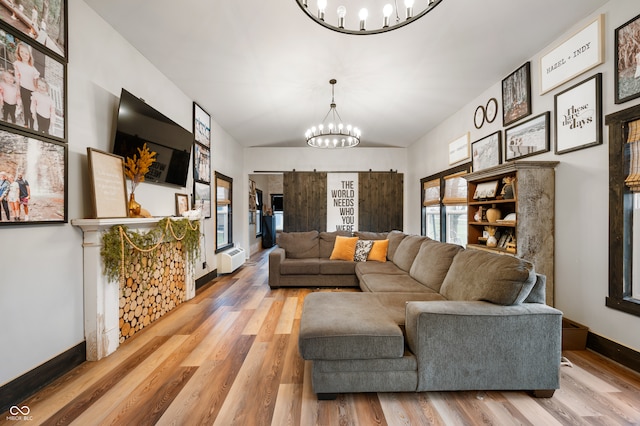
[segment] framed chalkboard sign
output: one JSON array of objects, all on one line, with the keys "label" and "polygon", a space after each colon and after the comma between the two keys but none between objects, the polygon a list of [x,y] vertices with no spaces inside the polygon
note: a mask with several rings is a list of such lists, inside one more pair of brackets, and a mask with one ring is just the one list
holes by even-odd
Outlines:
[{"label": "framed chalkboard sign", "polygon": [[127,217],[127,196],[123,157],[87,147],[90,180],[94,212],[94,218],[116,218]]}]

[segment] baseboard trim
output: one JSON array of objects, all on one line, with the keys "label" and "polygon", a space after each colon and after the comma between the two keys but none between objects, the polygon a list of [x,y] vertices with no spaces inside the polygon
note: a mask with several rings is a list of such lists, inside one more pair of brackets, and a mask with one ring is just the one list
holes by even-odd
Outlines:
[{"label": "baseboard trim", "polygon": [[216,278],[217,278],[217,268],[212,271],[197,279],[196,280],[195,285],[196,283],[196,290],[197,290]]},{"label": "baseboard trim", "polygon": [[14,405],[17,405],[44,387],[71,370],[86,361],[86,343],[84,341],[77,345],[19,377],[8,383],[0,387],[0,412],[4,412]]},{"label": "baseboard trim", "polygon": [[618,363],[635,371],[640,372],[640,353],[634,350],[624,346],[598,335],[588,331],[587,338],[587,348],[592,350]]}]

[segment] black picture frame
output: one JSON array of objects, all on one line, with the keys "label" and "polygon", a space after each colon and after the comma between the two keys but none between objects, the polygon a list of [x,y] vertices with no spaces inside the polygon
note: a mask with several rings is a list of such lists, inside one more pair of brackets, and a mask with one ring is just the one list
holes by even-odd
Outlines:
[{"label": "black picture frame", "polygon": [[527,62],[502,80],[502,98],[503,126],[505,127],[523,118],[532,114],[531,87],[531,71],[530,62]]},{"label": "black picture frame", "polygon": [[475,111],[474,114],[474,126],[478,129],[480,129],[483,125],[485,121],[485,108],[482,106],[478,106]]},{"label": "black picture frame", "polygon": [[210,149],[199,143],[194,143],[194,160],[193,164],[194,170],[194,180],[198,182],[209,183],[211,182],[211,166]]},{"label": "black picture frame", "polygon": [[602,73],[598,73],[559,93],[554,96],[554,114],[555,154],[562,154],[602,144]]},{"label": "black picture frame", "polygon": [[547,111],[505,130],[504,147],[504,160],[509,161],[531,156],[550,151],[550,112]]},{"label": "black picture frame", "polygon": [[636,98],[640,97],[640,15],[637,15],[616,29],[614,38],[615,42],[615,68],[614,72],[615,88],[615,103],[620,104]]},{"label": "black picture frame", "polygon": [[493,123],[493,122],[497,116],[498,110],[498,103],[496,98],[491,98],[487,103],[484,109],[485,109],[485,119],[486,123]]},{"label": "black picture frame", "polygon": [[68,55],[68,27],[67,23],[68,9],[67,0],[62,0],[45,2],[30,0],[20,0],[19,2],[13,1],[0,1],[0,21],[2,26],[6,27],[28,39],[50,53],[61,58],[66,62]]},{"label": "black picture frame", "polygon": [[195,141],[210,149],[211,145],[211,116],[201,107],[195,102],[193,104],[194,108],[193,115],[193,132]]},{"label": "black picture frame", "polygon": [[[20,175],[28,184],[21,189],[30,197],[25,201],[18,193],[18,216],[20,220],[7,221],[6,218],[7,208],[11,216],[15,219],[15,209],[11,202],[15,203],[15,189],[13,196],[4,198],[0,203],[0,226],[11,225],[51,224],[68,222],[68,148],[66,144],[46,139],[23,132],[10,131],[6,129],[0,128],[0,172],[14,176],[14,182]],[[5,180],[0,177],[0,181]],[[26,216],[28,210],[28,219]]]},{"label": "black picture frame", "polygon": [[502,161],[502,131],[498,131],[476,141],[471,144],[472,160],[472,168],[474,172],[482,170],[499,165]]},{"label": "black picture frame", "polygon": [[212,211],[211,194],[211,187],[209,184],[200,182],[194,182],[194,193],[192,199],[194,209],[202,209],[202,214],[204,218],[211,218]]},{"label": "black picture frame", "polygon": [[[0,123],[9,127],[65,142],[67,138],[67,124],[66,120],[67,102],[67,72],[65,63],[34,46],[30,40],[21,38],[10,32],[0,28],[0,84],[4,93]],[[41,85],[43,91],[33,90]],[[18,55],[25,59],[19,62]],[[34,118],[32,111],[36,113],[38,117]],[[26,104],[21,101],[29,99]]]}]

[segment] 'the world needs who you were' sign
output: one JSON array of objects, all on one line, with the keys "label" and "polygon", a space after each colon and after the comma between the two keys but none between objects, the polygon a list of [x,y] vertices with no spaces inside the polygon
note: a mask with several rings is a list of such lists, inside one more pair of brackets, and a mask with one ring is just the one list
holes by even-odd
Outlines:
[{"label": "'the world needs who you were' sign", "polygon": [[356,231],[358,228],[358,173],[329,173],[327,176],[327,232],[339,230],[346,231]]}]

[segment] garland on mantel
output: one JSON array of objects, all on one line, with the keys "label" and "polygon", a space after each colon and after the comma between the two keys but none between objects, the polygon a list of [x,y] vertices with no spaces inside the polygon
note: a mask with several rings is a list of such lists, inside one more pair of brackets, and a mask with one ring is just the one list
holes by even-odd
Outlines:
[{"label": "garland on mantel", "polygon": [[117,225],[104,232],[102,236],[102,243],[101,254],[104,266],[104,273],[111,282],[119,279],[121,286],[124,286],[125,265],[134,262],[139,264],[146,270],[151,270],[153,265],[153,256],[149,256],[149,261],[142,261],[142,255],[153,252],[160,244],[173,242],[180,243],[189,266],[193,266],[200,255],[200,222],[187,219],[172,220],[167,217],[158,222],[155,228],[143,233],[132,231],[123,225]]}]

